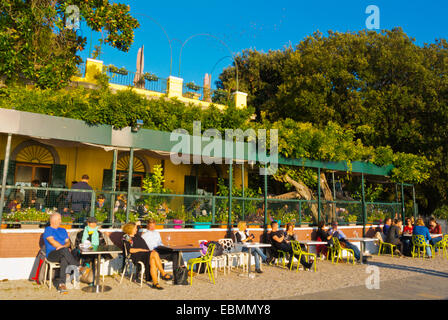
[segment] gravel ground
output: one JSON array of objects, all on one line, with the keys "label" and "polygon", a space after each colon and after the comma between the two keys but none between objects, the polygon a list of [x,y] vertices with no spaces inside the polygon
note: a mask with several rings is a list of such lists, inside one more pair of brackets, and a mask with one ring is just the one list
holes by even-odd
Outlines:
[{"label": "gravel ground", "polygon": [[46,287],[25,280],[5,281],[0,283],[0,300],[45,299],[72,300],[111,299],[174,300],[220,300],[281,299],[285,297],[313,293],[354,286],[364,285],[369,274],[367,268],[370,264],[380,268],[380,282],[411,277],[424,274],[439,277],[448,277],[448,259],[440,257],[432,259],[393,258],[389,256],[373,256],[369,261],[368,265],[354,265],[340,262],[336,266],[327,261],[317,261],[317,273],[299,270],[298,272],[286,270],[276,266],[263,266],[264,273],[252,279],[241,275],[241,269],[231,271],[227,276],[219,272],[215,286],[209,282],[207,274],[194,275],[193,286],[175,286],[169,283],[160,281],[165,290],[155,290],[144,284],[143,288],[125,279],[119,287],[119,277],[106,277],[105,284],[112,287],[111,291],[99,294],[93,293],[86,293],[80,290],[71,290],[66,294],[62,295],[54,289],[50,290]]}]

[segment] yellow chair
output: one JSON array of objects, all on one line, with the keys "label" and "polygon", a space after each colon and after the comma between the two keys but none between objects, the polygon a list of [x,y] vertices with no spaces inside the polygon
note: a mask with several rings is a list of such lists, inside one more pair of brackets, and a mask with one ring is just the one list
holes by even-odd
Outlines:
[{"label": "yellow chair", "polygon": [[309,262],[309,257],[314,257],[314,270],[316,273],[316,260],[317,262],[316,254],[312,253],[304,252],[301,247],[299,242],[297,241],[291,241],[292,248],[293,252],[293,256],[291,257],[290,270],[292,270],[292,268],[294,256],[298,256],[298,260],[296,272],[298,271],[301,257],[302,255],[306,257],[307,257],[307,261]]},{"label": "yellow chair", "polygon": [[448,244],[448,234],[445,234],[442,240],[437,243],[436,243],[434,247],[442,250],[442,257],[444,257],[446,256],[448,260],[448,250],[447,252]]},{"label": "yellow chair", "polygon": [[277,258],[276,265],[278,266],[280,258],[282,262],[282,267],[285,268],[286,268],[285,264],[286,260],[286,258],[288,254],[287,252],[281,250],[277,250]]},{"label": "yellow chair", "polygon": [[[353,260],[353,264],[355,264],[355,257],[353,249],[346,248],[342,248],[342,247],[339,241],[336,237],[332,237],[334,246],[333,249],[334,251],[332,257],[332,264],[333,264],[335,256],[336,255],[337,255],[336,264],[338,263],[340,257],[341,261],[342,261],[343,252],[346,251],[346,252],[351,254]],[[350,260],[350,256],[348,255],[347,255],[347,262],[348,264]]]},{"label": "yellow chair", "polygon": [[396,247],[396,245],[379,240],[379,246],[378,255],[379,257],[380,253],[384,253],[384,249],[387,247],[389,247],[391,252],[392,258],[394,255],[394,251]]},{"label": "yellow chair", "polygon": [[432,254],[432,258],[434,258],[434,247],[431,245],[426,243],[425,237],[422,235],[412,235],[412,240],[413,246],[412,255],[413,259],[417,254],[415,252],[416,247],[418,252],[418,256],[420,259],[420,253],[422,249],[423,251],[422,259],[423,258],[424,258],[426,254],[426,247],[430,247]]},{"label": "yellow chair", "polygon": [[188,262],[187,267],[189,269],[191,277],[190,284],[191,285],[192,285],[193,275],[193,266],[196,264],[200,264],[205,263],[209,277],[209,278],[215,285],[215,282],[211,264],[211,262],[213,258],[213,253],[215,249],[215,244],[211,242],[208,246],[206,254],[204,256],[197,258],[190,259]]}]

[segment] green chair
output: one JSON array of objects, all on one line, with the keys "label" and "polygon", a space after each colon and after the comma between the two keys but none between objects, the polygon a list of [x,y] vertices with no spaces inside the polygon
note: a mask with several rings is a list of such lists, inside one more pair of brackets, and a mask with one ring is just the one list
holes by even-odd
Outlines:
[{"label": "green chair", "polygon": [[215,249],[215,244],[211,242],[208,246],[206,254],[204,256],[197,258],[190,259],[188,262],[187,267],[190,272],[191,277],[190,284],[191,285],[192,285],[193,277],[193,266],[196,264],[200,264],[205,263],[209,277],[210,281],[212,281],[214,285],[215,283],[214,277],[213,273],[211,263],[213,257],[213,253]]},{"label": "green chair", "polygon": [[378,255],[379,257],[380,253],[384,253],[384,251],[388,246],[390,249],[392,258],[394,255],[394,251],[396,247],[396,245],[390,243],[384,242],[378,239],[379,241],[379,246]]},{"label": "green chair", "polygon": [[316,263],[317,259],[316,254],[303,251],[298,241],[291,241],[292,248],[293,252],[293,256],[291,257],[290,270],[292,270],[293,260],[294,256],[298,256],[298,260],[296,272],[298,271],[300,262],[302,255],[306,257],[308,262],[310,257],[314,257],[314,270],[316,273]]},{"label": "green chair", "polygon": [[447,252],[448,244],[448,234],[445,234],[442,240],[435,244],[434,248],[437,248],[441,250],[442,252],[442,257],[446,257],[448,260],[448,250]]},{"label": "green chair", "polygon": [[415,253],[416,248],[418,252],[418,257],[420,258],[420,253],[422,249],[423,251],[422,259],[423,258],[424,258],[426,254],[426,247],[430,247],[432,254],[432,258],[434,258],[434,247],[431,245],[426,243],[425,237],[422,235],[412,235],[412,240],[413,246],[412,255],[413,259],[417,254],[417,253]]},{"label": "green chair", "polygon": [[277,258],[276,265],[278,266],[280,258],[282,261],[282,267],[285,268],[286,268],[285,261],[286,263],[286,258],[288,254],[287,252],[281,250],[277,250]]},{"label": "green chair", "polygon": [[341,261],[342,261],[343,251],[347,252],[347,263],[349,263],[350,259],[350,257],[348,254],[351,254],[353,262],[354,265],[355,263],[355,255],[353,249],[343,248],[342,247],[339,241],[336,237],[333,237],[333,245],[334,243],[333,249],[334,251],[332,255],[332,264],[333,264],[335,256],[337,256],[336,261],[336,265],[338,262],[340,257]]}]

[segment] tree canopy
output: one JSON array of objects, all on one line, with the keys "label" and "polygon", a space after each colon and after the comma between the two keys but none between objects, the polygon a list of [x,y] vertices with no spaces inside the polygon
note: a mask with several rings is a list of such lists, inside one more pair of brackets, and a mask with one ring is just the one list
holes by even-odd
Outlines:
[{"label": "tree canopy", "polygon": [[61,88],[68,85],[71,77],[77,73],[77,66],[83,61],[77,53],[84,49],[86,44],[86,37],[80,32],[67,26],[67,6],[74,5],[78,7],[80,21],[84,21],[88,28],[102,33],[101,41],[119,50],[127,52],[133,42],[134,30],[139,27],[138,21],[129,14],[129,6],[117,3],[111,3],[107,0],[1,0],[0,5],[0,76],[5,77],[7,81],[16,81],[20,79],[31,82],[42,88]]},{"label": "tree canopy", "polygon": [[[363,31],[356,33],[341,33],[329,31],[327,37],[317,32],[292,47],[265,53],[247,49],[236,58],[240,77],[240,88],[248,93],[248,103],[257,109],[258,119],[262,118],[263,113],[270,122],[282,121],[288,118],[298,122],[308,122],[319,128],[327,128],[329,122],[337,123],[365,145],[380,151],[373,155],[373,161],[387,162],[393,160],[394,164],[400,164],[394,174],[405,175],[417,172],[426,162],[415,162],[421,155],[434,162],[428,178],[415,180],[424,183],[417,188],[420,206],[431,211],[442,203],[448,203],[448,169],[446,165],[448,158],[447,139],[448,129],[448,44],[445,39],[436,40],[435,43],[419,46],[399,28],[379,32]],[[225,90],[233,85],[235,66],[230,66],[220,76],[217,85]],[[408,166],[412,161],[414,165]]]}]

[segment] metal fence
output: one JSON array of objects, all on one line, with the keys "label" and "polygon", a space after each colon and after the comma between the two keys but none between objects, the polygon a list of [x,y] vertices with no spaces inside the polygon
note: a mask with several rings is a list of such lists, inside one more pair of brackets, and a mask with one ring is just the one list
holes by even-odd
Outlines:
[{"label": "metal fence", "polygon": [[136,81],[135,72],[127,71],[124,74],[120,73],[113,72],[107,67],[106,72],[107,76],[109,76],[109,83],[110,83],[138,88],[163,93],[167,93],[167,79],[157,77],[156,79],[152,80],[146,80],[143,76],[139,77],[139,81]]},{"label": "metal fence", "polygon": [[148,219],[153,218],[159,224],[174,228],[187,227],[225,227],[229,225],[235,225],[240,221],[246,221],[249,226],[264,226],[265,222],[269,225],[273,220],[281,221],[281,224],[292,223],[297,226],[306,226],[314,224],[320,219],[327,222],[338,221],[340,225],[354,224],[361,225],[373,223],[382,223],[386,217],[401,218],[401,203],[366,203],[366,221],[363,220],[362,201],[321,201],[320,215],[317,200],[289,200],[267,199],[267,214],[265,218],[264,198],[254,198],[232,197],[232,213],[229,221],[228,211],[229,201],[228,197],[208,195],[152,194],[133,192],[112,191],[85,190],[35,187],[7,186],[5,194],[5,204],[3,209],[2,224],[12,228],[18,225],[34,224],[45,225],[48,221],[50,212],[61,212],[63,223],[78,226],[83,225],[88,216],[95,216],[103,226],[119,227],[126,222],[140,220],[145,224]]}]

